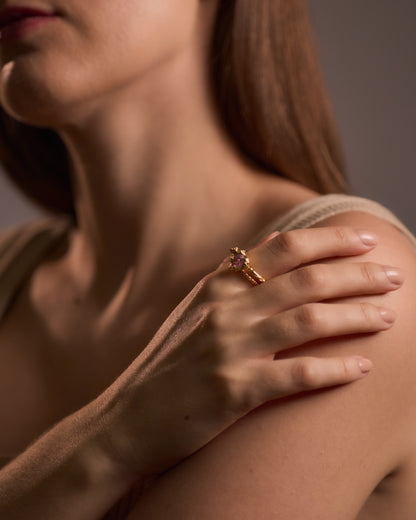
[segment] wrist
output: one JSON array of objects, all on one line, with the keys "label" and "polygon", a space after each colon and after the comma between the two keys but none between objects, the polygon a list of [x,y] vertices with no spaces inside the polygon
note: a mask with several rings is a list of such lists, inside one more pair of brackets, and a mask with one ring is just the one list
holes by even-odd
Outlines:
[{"label": "wrist", "polygon": [[115,485],[121,495],[141,478],[140,470],[124,460],[118,448],[116,432],[116,410],[104,399],[100,397],[81,410],[83,416],[82,420],[84,424],[86,435],[81,449],[77,451],[77,456],[74,462],[78,473],[78,481],[87,487],[94,487],[98,484],[105,487]]},{"label": "wrist", "polygon": [[65,418],[44,434],[6,467],[2,472],[0,479],[0,517],[15,518],[40,518],[47,520],[58,518],[65,520],[76,518],[81,520],[101,517],[128,491],[135,481],[135,477],[109,455],[102,440],[103,436],[100,412],[98,407],[93,403]]},{"label": "wrist", "polygon": [[89,440],[85,447],[84,456],[88,466],[93,478],[95,473],[104,471],[108,478],[123,482],[128,486],[146,481],[149,475],[146,469],[146,442],[140,440],[140,433],[135,427],[134,438],[131,438],[131,428],[126,427],[126,417],[132,412],[126,409],[126,399],[120,398],[120,391],[112,385],[88,406],[89,422],[92,430]]}]

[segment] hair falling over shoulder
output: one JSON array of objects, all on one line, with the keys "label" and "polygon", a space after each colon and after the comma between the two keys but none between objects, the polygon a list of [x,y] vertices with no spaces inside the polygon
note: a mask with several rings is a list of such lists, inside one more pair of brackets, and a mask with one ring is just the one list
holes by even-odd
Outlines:
[{"label": "hair falling over shoulder", "polygon": [[[272,173],[299,183],[320,193],[341,192],[346,191],[345,168],[342,149],[329,100],[325,88],[304,0],[220,0],[210,55],[211,86],[217,108],[226,129],[243,153],[262,168]],[[0,109],[0,160],[7,174],[18,188],[39,205],[55,213],[75,214],[71,186],[68,156],[64,144],[53,130],[28,126],[16,121]]]}]

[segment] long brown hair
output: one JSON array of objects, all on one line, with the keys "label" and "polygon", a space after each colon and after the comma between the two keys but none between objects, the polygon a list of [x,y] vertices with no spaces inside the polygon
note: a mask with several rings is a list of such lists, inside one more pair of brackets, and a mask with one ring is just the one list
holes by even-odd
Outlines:
[{"label": "long brown hair", "polygon": [[[212,91],[220,114],[226,128],[243,153],[267,171],[295,181],[320,193],[346,191],[343,154],[316,54],[313,37],[304,0],[220,0],[210,57]],[[62,141],[53,130],[33,127],[17,122],[1,110],[0,117],[0,160],[11,180],[31,199],[52,212],[74,214],[68,155]]]}]

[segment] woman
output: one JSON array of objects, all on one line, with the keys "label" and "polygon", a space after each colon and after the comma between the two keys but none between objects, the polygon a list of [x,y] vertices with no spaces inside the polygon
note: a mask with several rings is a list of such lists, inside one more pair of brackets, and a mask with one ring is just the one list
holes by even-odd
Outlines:
[{"label": "woman", "polygon": [[[76,224],[57,218],[5,236],[2,249],[13,253],[5,271],[13,273],[0,339],[2,347],[2,425],[2,451],[16,456],[0,473],[0,509],[2,518],[89,519],[102,517],[132,486],[144,487],[128,505],[128,496],[106,517],[191,519],[236,518],[411,518],[416,508],[412,492],[416,480],[414,435],[414,323],[411,304],[416,292],[413,240],[401,224],[381,209],[349,198],[329,205],[316,195],[342,189],[340,153],[312,53],[303,7],[300,1],[218,2],[214,0],[100,2],[46,1],[14,4],[32,11],[3,10],[1,44],[2,160],[23,190],[50,209],[75,216]],[[223,252],[233,245],[248,246],[250,265],[233,273]],[[270,235],[271,230],[291,228],[300,213],[314,205],[305,224],[317,228]],[[245,254],[236,252],[230,262],[238,270]],[[72,189],[65,184],[69,170]],[[316,215],[316,204],[326,207]]]}]

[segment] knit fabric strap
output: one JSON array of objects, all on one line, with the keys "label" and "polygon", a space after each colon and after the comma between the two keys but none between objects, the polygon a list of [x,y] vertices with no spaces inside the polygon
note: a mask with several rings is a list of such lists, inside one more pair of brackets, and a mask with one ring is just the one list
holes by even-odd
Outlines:
[{"label": "knit fabric strap", "polygon": [[364,198],[352,196],[336,194],[331,194],[318,197],[307,201],[297,206],[270,224],[262,234],[262,238],[277,230],[283,232],[295,229],[306,228],[310,227],[330,217],[343,213],[351,211],[360,211],[372,214],[381,218],[389,222],[402,232],[414,247],[416,247],[416,238],[408,228],[390,211],[379,203]]},{"label": "knit fabric strap", "polygon": [[12,301],[21,286],[42,258],[47,254],[48,250],[55,245],[66,236],[66,232],[70,226],[69,220],[57,218],[45,218],[25,225],[19,226],[8,231],[3,235],[0,244],[0,319],[2,318]]}]

